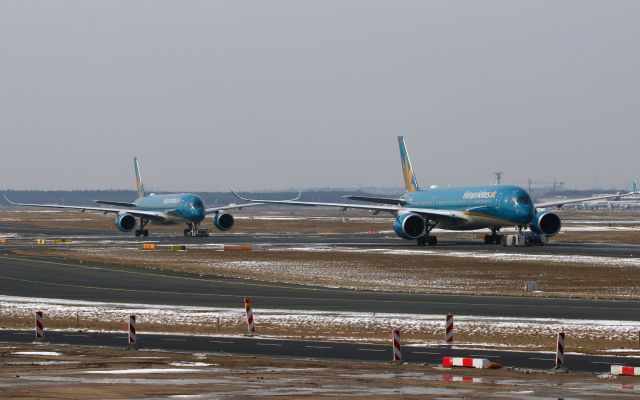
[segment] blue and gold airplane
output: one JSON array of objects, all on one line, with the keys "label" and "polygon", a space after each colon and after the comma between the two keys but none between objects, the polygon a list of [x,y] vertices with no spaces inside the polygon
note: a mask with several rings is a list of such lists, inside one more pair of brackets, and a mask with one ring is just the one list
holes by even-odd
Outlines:
[{"label": "blue and gold airplane", "polygon": [[348,199],[373,203],[377,205],[362,205],[350,203],[333,203],[307,202],[292,200],[265,200],[247,199],[232,191],[240,199],[253,202],[307,206],[320,206],[335,207],[343,209],[366,209],[375,213],[390,212],[396,217],[393,226],[395,232],[399,237],[410,240],[416,240],[419,245],[437,245],[437,238],[430,233],[436,226],[443,229],[462,231],[488,228],[492,232],[483,238],[487,244],[500,243],[503,236],[496,234],[502,227],[516,227],[521,231],[528,228],[535,234],[551,237],[558,234],[561,228],[561,221],[558,215],[547,210],[553,207],[561,207],[567,204],[602,199],[622,197],[638,193],[637,184],[634,180],[631,193],[550,202],[534,204],[526,190],[520,187],[511,185],[480,186],[453,188],[432,188],[421,190],[416,179],[405,144],[404,137],[398,137],[406,193],[397,199],[360,196],[346,196]]},{"label": "blue and gold airplane", "polygon": [[148,236],[149,232],[145,227],[148,223],[168,225],[185,223],[188,227],[184,231],[184,236],[194,236],[198,234],[200,224],[208,214],[213,214],[213,224],[218,230],[225,231],[231,229],[234,224],[234,216],[224,211],[232,209],[237,209],[258,204],[242,204],[238,205],[232,204],[226,206],[211,208],[206,208],[201,197],[191,193],[168,194],[156,195],[152,194],[146,195],[141,177],[137,158],[133,158],[136,177],[137,197],[133,203],[96,200],[96,203],[108,205],[114,207],[72,206],[53,204],[37,204],[15,203],[4,197],[10,204],[20,206],[71,209],[115,214],[115,225],[120,231],[127,232],[135,231],[135,236]]}]

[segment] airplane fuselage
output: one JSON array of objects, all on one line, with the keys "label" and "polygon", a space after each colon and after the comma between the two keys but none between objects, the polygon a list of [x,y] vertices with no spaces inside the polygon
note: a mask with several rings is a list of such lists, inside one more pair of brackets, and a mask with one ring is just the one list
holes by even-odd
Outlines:
[{"label": "airplane fuselage", "polygon": [[441,221],[438,225],[439,228],[454,230],[471,230],[492,227],[515,226],[525,226],[531,223],[535,214],[534,206],[527,191],[517,186],[507,185],[499,185],[495,186],[483,186],[448,188],[435,188],[406,193],[400,197],[406,207],[442,210],[460,211],[464,213],[464,220],[452,222]]},{"label": "airplane fuselage", "polygon": [[161,212],[167,217],[163,222],[152,221],[150,222],[165,224],[188,223],[199,223],[205,219],[205,208],[204,203],[201,197],[197,195],[189,193],[182,193],[180,194],[172,194],[152,195],[138,198],[134,202],[136,210],[156,212]]}]

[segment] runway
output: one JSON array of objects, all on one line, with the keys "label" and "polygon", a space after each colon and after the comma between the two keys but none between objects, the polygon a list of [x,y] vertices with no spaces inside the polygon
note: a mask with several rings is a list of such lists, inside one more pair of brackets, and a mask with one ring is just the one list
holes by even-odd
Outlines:
[{"label": "runway", "polygon": [[160,304],[212,307],[241,307],[243,297],[251,297],[255,307],[259,308],[379,313],[424,314],[445,314],[449,312],[460,315],[470,315],[539,318],[559,318],[605,320],[640,321],[640,301],[619,301],[500,296],[460,296],[396,293],[334,289],[218,277],[203,277],[196,275],[113,264],[81,263],[73,261],[2,255],[0,259],[0,294],[11,296],[24,296],[119,303]]},{"label": "runway", "polygon": [[[218,353],[255,356],[280,357],[299,357],[313,359],[324,359],[358,361],[389,362],[392,358],[391,345],[380,345],[357,343],[314,341],[276,340],[257,337],[201,336],[145,334],[138,331],[137,349],[154,349],[181,352]],[[415,363],[441,364],[443,356],[486,358],[503,366],[534,369],[552,369],[555,364],[555,354],[543,353],[449,348],[445,347],[404,346],[402,349],[403,361]],[[54,331],[45,331],[45,343],[91,346],[127,347],[127,333],[109,333]],[[572,371],[604,373],[610,371],[610,365],[637,365],[637,360],[626,357],[565,354],[565,368]],[[28,343],[33,341],[34,331],[0,330],[0,342],[15,342]]]}]

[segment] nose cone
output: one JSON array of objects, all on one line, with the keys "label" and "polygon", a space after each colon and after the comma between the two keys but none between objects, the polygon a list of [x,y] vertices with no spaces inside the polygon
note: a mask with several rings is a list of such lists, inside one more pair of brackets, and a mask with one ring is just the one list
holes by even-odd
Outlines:
[{"label": "nose cone", "polygon": [[186,206],[183,212],[187,218],[194,221],[198,221],[198,222],[203,220],[205,216],[205,209],[203,201],[198,197],[194,197],[185,204]]},{"label": "nose cone", "polygon": [[519,223],[524,224],[528,224],[532,221],[534,214],[534,209],[531,203],[527,204],[524,204],[518,205],[517,209],[516,207]]}]

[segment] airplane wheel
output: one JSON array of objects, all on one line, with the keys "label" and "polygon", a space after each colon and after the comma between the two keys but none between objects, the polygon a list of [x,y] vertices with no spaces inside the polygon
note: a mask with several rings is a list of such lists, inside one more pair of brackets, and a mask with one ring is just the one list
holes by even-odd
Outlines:
[{"label": "airplane wheel", "polygon": [[427,239],[427,241],[430,246],[434,246],[437,245],[437,237],[435,236],[429,236]]},{"label": "airplane wheel", "polygon": [[490,235],[485,235],[484,238],[484,243],[486,244],[490,244],[492,243],[492,239]]},{"label": "airplane wheel", "polygon": [[418,246],[422,246],[426,245],[427,241],[427,237],[426,236],[422,236],[417,239],[417,244]]},{"label": "airplane wheel", "polygon": [[184,232],[184,236],[189,236],[189,229],[185,229]]},{"label": "airplane wheel", "polygon": [[134,233],[136,237],[140,237],[141,232],[139,231],[141,230],[135,230],[135,233]]},{"label": "airplane wheel", "polygon": [[149,231],[145,229],[145,230],[142,231],[142,234],[144,237],[148,237],[149,235]]}]

